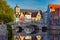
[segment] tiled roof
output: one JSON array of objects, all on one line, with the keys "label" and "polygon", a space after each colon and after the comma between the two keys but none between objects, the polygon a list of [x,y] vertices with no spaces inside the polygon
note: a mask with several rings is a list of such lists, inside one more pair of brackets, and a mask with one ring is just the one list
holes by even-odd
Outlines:
[{"label": "tiled roof", "polygon": [[49,5],[50,9],[60,8],[60,4],[49,4],[48,7]]},{"label": "tiled roof", "polygon": [[31,17],[36,17],[38,12],[32,12]]},{"label": "tiled roof", "polygon": [[30,15],[30,13],[28,12],[23,12],[24,16],[26,15]]},{"label": "tiled roof", "polygon": [[25,12],[25,15],[30,15],[30,13],[29,12]]}]

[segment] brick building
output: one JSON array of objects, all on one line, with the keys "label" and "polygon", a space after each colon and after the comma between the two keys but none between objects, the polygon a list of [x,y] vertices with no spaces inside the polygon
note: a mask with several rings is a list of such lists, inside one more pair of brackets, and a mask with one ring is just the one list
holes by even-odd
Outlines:
[{"label": "brick building", "polygon": [[50,19],[50,24],[49,28],[50,28],[49,34],[50,40],[60,40],[60,30],[59,32],[60,26],[60,4],[49,4],[48,7],[49,7]]}]

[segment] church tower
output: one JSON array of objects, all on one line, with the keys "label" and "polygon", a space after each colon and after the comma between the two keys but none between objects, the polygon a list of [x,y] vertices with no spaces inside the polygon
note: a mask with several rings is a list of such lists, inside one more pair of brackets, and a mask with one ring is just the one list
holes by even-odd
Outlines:
[{"label": "church tower", "polygon": [[14,10],[15,10],[15,20],[16,22],[20,21],[19,18],[20,12],[20,8],[17,4]]},{"label": "church tower", "polygon": [[15,13],[18,14],[20,13],[20,8],[17,4],[15,8]]}]

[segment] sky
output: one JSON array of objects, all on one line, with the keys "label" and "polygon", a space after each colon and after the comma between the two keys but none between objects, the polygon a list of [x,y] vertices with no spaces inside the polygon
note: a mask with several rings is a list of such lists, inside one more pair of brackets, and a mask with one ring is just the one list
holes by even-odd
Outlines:
[{"label": "sky", "polygon": [[46,11],[48,7],[48,4],[60,4],[60,0],[6,0],[9,5],[13,8],[17,5],[16,4],[22,9],[26,9],[39,10]]}]

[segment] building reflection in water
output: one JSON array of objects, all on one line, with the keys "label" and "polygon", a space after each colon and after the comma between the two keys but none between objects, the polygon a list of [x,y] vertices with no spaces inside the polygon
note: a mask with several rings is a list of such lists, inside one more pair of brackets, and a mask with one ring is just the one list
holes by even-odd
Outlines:
[{"label": "building reflection in water", "polygon": [[18,40],[41,40],[41,37],[42,36],[38,35],[33,38],[32,36],[26,36],[20,35],[16,38],[18,38]]}]

